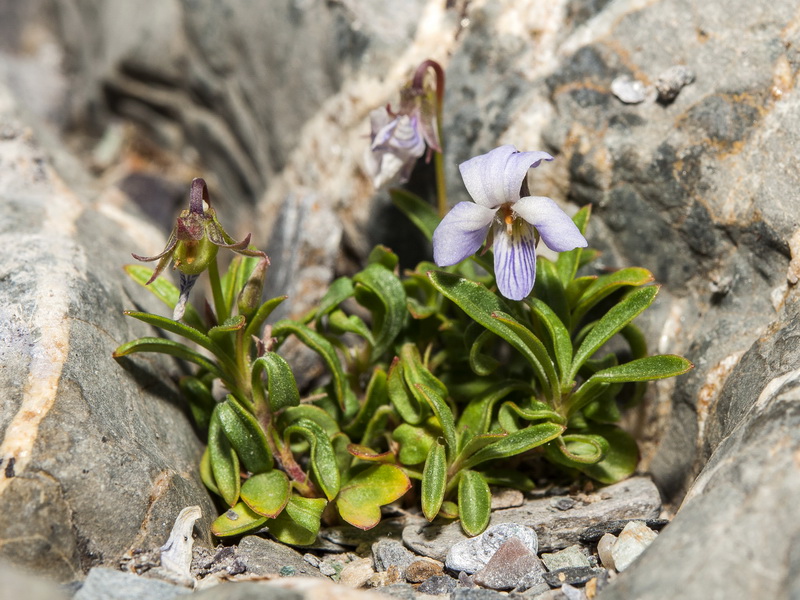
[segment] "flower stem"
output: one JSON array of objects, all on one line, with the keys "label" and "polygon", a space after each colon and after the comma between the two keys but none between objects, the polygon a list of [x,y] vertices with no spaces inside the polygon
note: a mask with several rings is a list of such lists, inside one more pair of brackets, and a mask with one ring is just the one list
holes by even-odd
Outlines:
[{"label": "flower stem", "polygon": [[208,269],[210,285],[212,292],[218,325],[224,323],[229,317],[227,305],[222,288],[217,260],[215,259],[209,263]]},{"label": "flower stem", "polygon": [[434,152],[434,161],[435,175],[437,194],[437,205],[439,218],[442,218],[446,215],[448,208],[444,167],[443,153],[439,152]]}]

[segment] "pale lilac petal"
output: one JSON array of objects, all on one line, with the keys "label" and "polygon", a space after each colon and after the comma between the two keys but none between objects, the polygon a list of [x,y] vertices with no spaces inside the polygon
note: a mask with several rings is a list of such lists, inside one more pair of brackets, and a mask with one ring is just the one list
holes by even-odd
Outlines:
[{"label": "pale lilac petal", "polygon": [[433,250],[435,263],[439,266],[448,266],[453,265],[473,254],[478,250],[485,239],[496,211],[470,202],[460,202],[453,207],[442,220],[433,233]]},{"label": "pale lilac petal", "polygon": [[488,153],[473,158],[460,164],[459,168],[467,191],[476,203],[487,208],[496,208],[505,202],[504,181],[505,166],[509,156],[516,152],[516,148],[510,144],[496,148]]},{"label": "pale lilac petal", "polygon": [[494,208],[505,203],[514,203],[519,199],[521,185],[529,169],[538,166],[542,160],[553,160],[552,156],[545,152],[518,152],[513,145],[504,145],[487,153],[464,162],[459,167],[467,190],[475,202],[489,208]]},{"label": "pale lilac petal", "polygon": [[550,198],[529,196],[521,199],[513,206],[513,211],[528,223],[534,226],[539,233],[542,239],[550,249],[559,252],[568,251],[578,247],[587,247],[587,241],[569,216]]},{"label": "pale lilac petal", "polygon": [[504,192],[504,202],[513,204],[520,199],[520,194],[521,186],[530,168],[535,168],[544,160],[550,161],[554,159],[550,154],[540,151],[532,151],[530,152],[516,152],[508,157],[503,174]]},{"label": "pale lilac petal", "polygon": [[509,235],[504,224],[498,224],[495,228],[495,234],[493,247],[495,275],[498,289],[503,296],[512,300],[522,300],[530,294],[534,285],[536,270],[535,236],[532,228],[524,223],[515,226],[513,235]]}]

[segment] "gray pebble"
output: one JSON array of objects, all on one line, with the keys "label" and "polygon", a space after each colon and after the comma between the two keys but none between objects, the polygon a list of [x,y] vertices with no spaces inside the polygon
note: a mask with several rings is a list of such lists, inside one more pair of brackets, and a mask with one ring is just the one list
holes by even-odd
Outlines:
[{"label": "gray pebble", "polygon": [[564,584],[575,585],[580,585],[584,584],[593,578],[605,576],[606,570],[601,568],[581,567],[569,567],[550,572],[543,575],[544,580],[552,587],[559,587]]},{"label": "gray pebble", "polygon": [[682,88],[690,84],[694,81],[695,77],[694,73],[684,65],[678,65],[669,68],[658,77],[655,85],[658,95],[658,101],[662,103],[668,103],[673,101],[677,96]]},{"label": "gray pebble", "polygon": [[391,540],[382,540],[372,545],[372,551],[375,569],[378,572],[386,571],[390,566],[396,566],[401,574],[404,574],[408,566],[416,560],[416,556],[403,546],[399,541]]},{"label": "gray pebble", "polygon": [[450,600],[505,600],[509,597],[507,596],[495,591],[481,588],[457,588],[451,593]]},{"label": "gray pebble", "polygon": [[74,595],[74,600],[144,600],[168,600],[191,593],[191,589],[170,584],[160,580],[143,577],[109,568],[95,567],[89,571],[89,575],[80,590]]},{"label": "gray pebble", "polygon": [[590,567],[589,559],[580,546],[576,545],[572,545],[560,551],[553,553],[548,553],[542,554],[541,558],[548,570],[553,571],[560,569],[571,567]]},{"label": "gray pebble", "polygon": [[511,538],[502,545],[492,557],[484,568],[477,572],[474,576],[475,583],[484,587],[497,590],[507,590],[517,587],[524,578],[534,573],[543,573],[545,568],[541,560],[517,538]]},{"label": "gray pebble", "polygon": [[611,91],[621,102],[628,104],[637,104],[645,101],[647,94],[646,86],[641,82],[633,79],[627,75],[621,75],[614,79],[611,84]]},{"label": "gray pebble", "polygon": [[448,594],[454,590],[458,584],[458,580],[446,575],[438,575],[430,578],[418,586],[417,592],[421,594],[438,595]]},{"label": "gray pebble", "polygon": [[625,526],[611,549],[612,558],[616,569],[621,572],[637,559],[640,555],[653,541],[657,537],[657,533],[646,526],[646,524],[640,521],[634,521]]},{"label": "gray pebble", "polygon": [[485,566],[501,545],[513,537],[517,538],[535,555],[538,551],[538,538],[535,531],[531,528],[513,523],[501,523],[488,528],[480,535],[455,544],[449,549],[445,562],[446,566],[454,571],[463,571],[469,573],[473,573]]}]

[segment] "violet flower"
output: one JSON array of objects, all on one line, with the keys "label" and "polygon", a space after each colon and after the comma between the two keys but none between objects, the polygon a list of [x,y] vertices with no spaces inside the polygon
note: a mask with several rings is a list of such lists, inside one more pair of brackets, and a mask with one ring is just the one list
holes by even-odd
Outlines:
[{"label": "violet flower", "polygon": [[[371,143],[366,153],[365,163],[367,171],[377,189],[393,183],[404,183],[409,179],[417,160],[427,153],[428,160],[433,151],[442,152],[438,131],[437,113],[442,101],[444,84],[444,74],[440,65],[434,61],[428,59],[419,66],[411,82],[400,91],[400,108],[396,113],[388,106],[370,112],[371,132]],[[435,84],[425,78],[431,69],[435,76]]]},{"label": "violet flower", "polygon": [[587,246],[587,242],[569,216],[550,198],[527,195],[526,176],[530,168],[538,167],[543,160],[550,161],[554,158],[546,152],[518,152],[514,146],[506,145],[462,163],[459,167],[466,188],[474,202],[460,202],[445,216],[433,234],[434,261],[440,266],[454,265],[478,251],[482,243],[488,238],[487,247],[493,246],[495,275],[498,289],[503,296],[512,300],[521,300],[529,295],[534,285],[536,269],[535,247],[540,236],[551,250],[561,252]]}]

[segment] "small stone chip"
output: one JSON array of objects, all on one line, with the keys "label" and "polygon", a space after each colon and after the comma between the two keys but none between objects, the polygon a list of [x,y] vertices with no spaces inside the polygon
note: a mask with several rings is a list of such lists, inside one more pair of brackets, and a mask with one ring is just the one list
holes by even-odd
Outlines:
[{"label": "small stone chip", "polygon": [[544,572],[544,567],[538,557],[521,541],[517,538],[512,538],[501,545],[483,569],[477,572],[474,577],[475,583],[484,587],[497,590],[505,590],[514,588],[529,574],[535,571]]},{"label": "small stone chip", "polygon": [[405,573],[406,580],[411,583],[420,583],[434,576],[443,574],[443,566],[440,562],[429,559],[421,559],[413,562],[406,568]]},{"label": "small stone chip", "polygon": [[617,570],[621,572],[633,563],[646,548],[656,538],[658,534],[641,521],[634,521],[627,524],[618,537],[611,550],[613,561]]},{"label": "small stone chip", "polygon": [[659,102],[666,104],[672,102],[677,96],[682,88],[690,84],[694,81],[695,77],[694,73],[684,65],[678,65],[669,68],[660,75],[655,83],[655,87],[658,94],[657,98]]},{"label": "small stone chip", "polygon": [[613,80],[611,84],[611,91],[621,102],[628,104],[636,104],[644,102],[647,96],[647,90],[644,84],[640,81],[633,79],[627,75],[621,75]]}]

